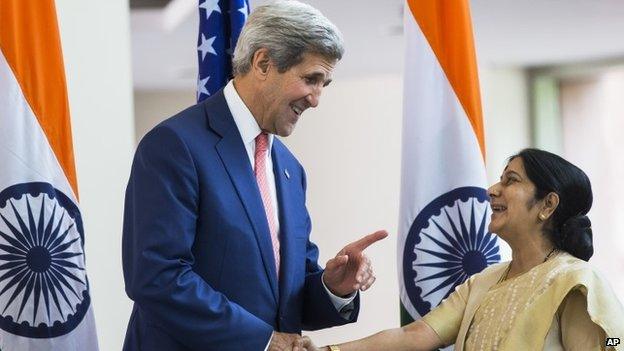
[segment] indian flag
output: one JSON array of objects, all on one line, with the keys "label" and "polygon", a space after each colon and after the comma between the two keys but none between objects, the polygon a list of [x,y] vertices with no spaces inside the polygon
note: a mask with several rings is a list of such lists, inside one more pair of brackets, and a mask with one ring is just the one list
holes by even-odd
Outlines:
[{"label": "indian flag", "polygon": [[497,238],[487,231],[490,213],[486,191],[485,146],[477,69],[468,0],[432,1],[407,0],[405,8],[404,29],[406,40],[406,57],[405,61],[401,196],[399,225],[398,260],[401,306],[401,323],[406,324],[426,314],[471,275],[500,260]]},{"label": "indian flag", "polygon": [[60,41],[54,2],[50,0],[0,0],[0,190],[0,349],[4,351],[53,350],[98,350],[97,340],[84,256],[84,230],[78,203],[78,192],[73,153],[69,111]]}]

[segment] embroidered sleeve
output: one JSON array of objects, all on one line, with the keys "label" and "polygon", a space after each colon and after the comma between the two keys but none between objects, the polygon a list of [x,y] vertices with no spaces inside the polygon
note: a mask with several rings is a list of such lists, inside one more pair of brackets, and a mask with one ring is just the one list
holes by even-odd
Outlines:
[{"label": "embroidered sleeve", "polygon": [[582,351],[605,350],[605,333],[602,328],[592,321],[587,310],[587,303],[585,295],[578,290],[572,290],[566,297],[559,308],[560,314],[561,340],[565,350],[570,351]]}]

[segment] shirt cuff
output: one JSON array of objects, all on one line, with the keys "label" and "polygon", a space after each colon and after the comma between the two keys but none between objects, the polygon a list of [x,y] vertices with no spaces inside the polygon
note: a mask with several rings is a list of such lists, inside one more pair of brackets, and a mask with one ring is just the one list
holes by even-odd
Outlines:
[{"label": "shirt cuff", "polygon": [[272,333],[270,338],[264,350],[264,351],[268,351],[273,335],[273,333]]},{"label": "shirt cuff", "polygon": [[354,300],[358,292],[357,290],[351,294],[345,297],[336,296],[331,292],[325,284],[323,277],[324,273],[322,274],[321,279],[324,288],[327,292],[330,299],[336,310],[340,313],[341,317],[348,320],[350,316],[354,309]]}]

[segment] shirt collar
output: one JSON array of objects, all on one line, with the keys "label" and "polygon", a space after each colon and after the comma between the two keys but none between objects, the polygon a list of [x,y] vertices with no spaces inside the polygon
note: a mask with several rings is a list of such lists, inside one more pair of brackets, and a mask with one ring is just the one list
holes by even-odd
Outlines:
[{"label": "shirt collar", "polygon": [[[256,120],[249,109],[245,104],[236,90],[233,83],[233,80],[230,80],[223,90],[226,102],[236,124],[244,144],[255,143],[255,138],[262,132]],[[268,151],[271,151],[274,135],[269,133],[268,136]]]}]

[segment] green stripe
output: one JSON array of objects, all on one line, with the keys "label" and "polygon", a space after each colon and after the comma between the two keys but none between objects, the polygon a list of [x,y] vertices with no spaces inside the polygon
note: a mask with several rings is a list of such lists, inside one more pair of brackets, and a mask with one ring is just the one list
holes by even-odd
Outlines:
[{"label": "green stripe", "polygon": [[404,326],[413,322],[414,320],[408,312],[403,305],[401,301],[400,302],[400,321],[401,326]]}]

